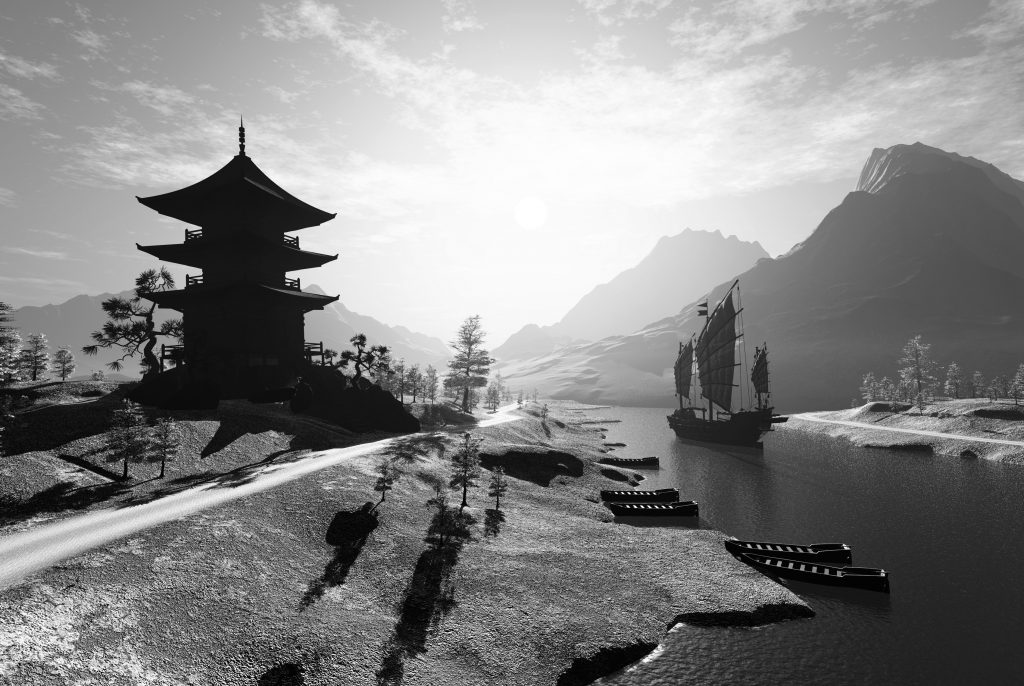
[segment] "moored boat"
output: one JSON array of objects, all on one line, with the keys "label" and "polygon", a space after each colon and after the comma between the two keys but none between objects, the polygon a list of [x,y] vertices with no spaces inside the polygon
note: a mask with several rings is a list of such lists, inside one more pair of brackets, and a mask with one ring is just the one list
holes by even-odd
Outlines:
[{"label": "moored boat", "polygon": [[629,466],[639,468],[658,468],[661,460],[656,456],[633,458],[609,457],[600,458],[599,463],[616,466]]},{"label": "moored boat", "polygon": [[[716,307],[709,313],[707,302],[699,304],[699,314],[708,317],[697,339],[681,343],[674,367],[676,390],[681,406],[667,418],[670,426],[680,439],[761,448],[761,434],[772,430],[772,424],[785,422],[787,418],[773,413],[770,397],[767,351],[767,345],[756,347],[750,378],[753,392],[749,399],[755,405],[746,409],[733,407],[738,402],[733,393],[736,368],[744,365],[745,353],[741,353],[737,363],[737,347],[744,347],[741,317],[742,309],[733,300],[739,296],[738,281],[733,283]],[[697,367],[701,396],[708,401],[707,407],[696,406],[690,399],[694,361]]]},{"label": "moored boat", "polygon": [[738,553],[734,557],[766,574],[772,576],[806,582],[878,591],[888,593],[890,590],[888,574],[884,569],[848,566],[842,567],[749,553]]},{"label": "moored boat", "polygon": [[601,500],[609,502],[674,502],[678,501],[679,495],[678,489],[672,488],[664,488],[666,489],[646,490],[603,490],[600,492]]},{"label": "moored boat", "polygon": [[852,562],[852,551],[849,546],[843,543],[823,543],[804,545],[768,542],[725,540],[724,544],[727,550],[734,555],[744,553],[758,554],[795,560],[830,563],[844,563],[848,564]]},{"label": "moored boat", "polygon": [[694,501],[678,501],[676,502],[665,502],[625,503],[605,502],[606,506],[617,516],[698,516],[698,503]]}]

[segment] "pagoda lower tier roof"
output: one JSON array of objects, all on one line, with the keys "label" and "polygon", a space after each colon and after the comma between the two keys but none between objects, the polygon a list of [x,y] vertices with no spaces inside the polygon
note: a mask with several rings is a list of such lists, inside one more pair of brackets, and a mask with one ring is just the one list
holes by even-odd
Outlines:
[{"label": "pagoda lower tier roof", "polygon": [[318,267],[337,259],[338,255],[330,255],[296,249],[281,242],[247,237],[242,241],[233,241],[208,239],[192,240],[181,243],[143,246],[137,243],[137,248],[163,261],[206,269],[208,265],[249,258],[255,258],[275,265],[285,272]]},{"label": "pagoda lower tier roof", "polygon": [[319,225],[337,216],[305,203],[275,184],[247,155],[239,154],[211,176],[184,188],[159,195],[137,198],[139,202],[164,215],[198,226],[205,226],[225,222],[239,222],[291,231]]},{"label": "pagoda lower tier roof", "polygon": [[239,282],[226,284],[193,286],[183,289],[150,293],[143,297],[163,307],[184,313],[185,308],[207,302],[254,303],[268,305],[283,305],[296,308],[305,312],[320,309],[338,300],[340,296],[331,296],[305,292],[293,289],[275,287],[251,282]]}]

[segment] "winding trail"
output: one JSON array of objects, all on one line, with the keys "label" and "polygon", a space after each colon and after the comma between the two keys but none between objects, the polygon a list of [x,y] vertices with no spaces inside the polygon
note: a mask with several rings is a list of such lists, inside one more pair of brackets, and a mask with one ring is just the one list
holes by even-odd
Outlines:
[{"label": "winding trail", "polygon": [[[269,489],[360,456],[380,450],[399,438],[406,439],[409,434],[355,446],[319,451],[287,464],[271,464],[251,474],[248,482],[229,486],[218,482],[207,483],[143,504],[120,508],[106,508],[52,523],[40,525],[29,530],[0,538],[0,589],[13,585],[26,576],[89,550],[128,536],[142,530]],[[519,420],[523,417],[507,414],[515,405],[500,408],[496,415],[479,423],[474,428],[482,428]],[[428,435],[429,431],[411,435]]]},{"label": "winding trail", "polygon": [[1017,441],[959,434],[955,434],[932,431],[881,426],[874,424],[844,420],[827,419],[817,416],[822,413],[802,413],[789,416],[793,418],[808,421],[841,425],[857,428],[864,428],[876,430],[927,436],[940,438],[998,444],[1019,447],[1024,447],[1024,441]]}]

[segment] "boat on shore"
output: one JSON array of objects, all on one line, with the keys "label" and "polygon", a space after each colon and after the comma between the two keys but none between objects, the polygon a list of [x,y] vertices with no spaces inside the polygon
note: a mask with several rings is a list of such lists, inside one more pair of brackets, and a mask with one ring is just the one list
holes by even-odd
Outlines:
[{"label": "boat on shore", "polygon": [[[756,348],[750,378],[753,390],[749,398],[753,406],[747,409],[733,407],[736,369],[744,364],[746,359],[741,316],[743,309],[738,305],[739,291],[737,279],[709,315],[708,302],[698,304],[698,313],[707,318],[698,338],[680,344],[674,370],[679,409],[667,417],[669,425],[680,439],[761,448],[761,435],[772,430],[772,424],[785,422],[788,418],[773,413],[770,397],[766,344]],[[708,401],[707,407],[697,406],[690,398],[694,363],[696,363],[701,396]],[[737,362],[737,347],[741,352]]]},{"label": "boat on shore", "polygon": [[698,503],[694,501],[678,501],[674,502],[660,502],[626,503],[606,502],[605,504],[617,517],[624,516],[698,516]]},{"label": "boat on shore", "polygon": [[741,553],[733,555],[739,560],[770,576],[812,583],[863,589],[889,593],[890,589],[888,574],[884,569],[848,566],[842,567],[749,553]]},{"label": "boat on shore", "polygon": [[602,490],[600,493],[601,500],[608,502],[622,502],[626,503],[633,502],[637,503],[642,502],[677,502],[679,497],[679,489],[671,488],[648,490]]},{"label": "boat on shore", "polygon": [[852,563],[852,549],[844,543],[823,543],[804,545],[768,542],[725,540],[724,544],[727,550],[734,555],[745,553],[787,558],[788,559],[815,562],[848,564]]},{"label": "boat on shore", "polygon": [[598,463],[615,466],[623,466],[641,468],[658,468],[660,464],[660,459],[656,456],[633,458],[609,457],[601,458]]}]

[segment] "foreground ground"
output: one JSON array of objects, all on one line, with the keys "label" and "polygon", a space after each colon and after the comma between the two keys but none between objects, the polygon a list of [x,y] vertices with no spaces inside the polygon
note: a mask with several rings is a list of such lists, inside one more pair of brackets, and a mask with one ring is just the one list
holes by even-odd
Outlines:
[{"label": "foreground ground", "polygon": [[[429,533],[437,510],[427,506],[436,479],[448,477],[445,458],[464,429],[401,439],[382,454],[365,455],[256,494],[145,531],[67,561],[0,592],[0,681],[18,684],[581,684],[646,654],[674,622],[758,623],[810,614],[793,594],[726,556],[716,531],[618,525],[598,502],[598,489],[619,486],[633,475],[594,464],[604,453],[598,411],[561,403],[544,422],[535,404],[525,407],[518,422],[472,430],[484,438],[485,464],[505,464],[512,486],[497,513],[480,488],[470,494],[471,525],[465,535],[442,547]],[[2,459],[7,502],[1,536],[75,514],[67,508],[94,509],[128,505],[215,478],[226,488],[254,477],[254,466],[360,440],[268,409],[228,404],[219,414],[186,418],[189,440],[167,481],[148,480],[155,465],[141,466],[137,483],[127,488],[88,468],[71,467],[66,457],[103,464],[102,439],[72,420],[85,406],[52,408],[75,430],[57,429],[33,450]],[[405,472],[371,517],[360,510],[376,499],[374,467],[386,456]]]},{"label": "foreground ground", "polygon": [[808,413],[791,417],[789,427],[844,437],[858,446],[929,452],[945,455],[982,458],[1024,464],[1024,405],[1017,405],[1011,400],[993,402],[986,399],[957,399],[937,401],[927,404],[923,410],[904,406],[893,412],[889,403],[875,402],[848,410]]}]

